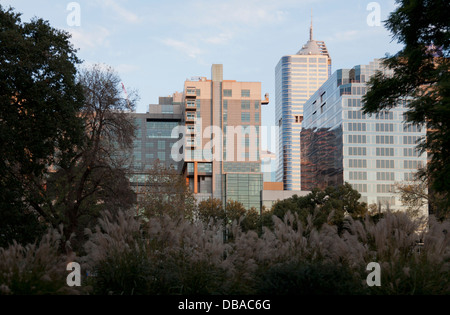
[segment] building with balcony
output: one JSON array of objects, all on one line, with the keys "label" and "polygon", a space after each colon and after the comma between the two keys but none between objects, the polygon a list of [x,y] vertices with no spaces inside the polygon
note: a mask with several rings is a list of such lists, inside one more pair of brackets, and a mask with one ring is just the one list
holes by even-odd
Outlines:
[{"label": "building with balcony", "polygon": [[185,81],[184,88],[184,95],[183,122],[186,127],[183,170],[189,185],[199,201],[211,198],[216,198],[224,201],[231,200],[239,201],[248,209],[252,208],[260,209],[261,203],[261,192],[263,188],[263,175],[261,171],[260,140],[261,112],[261,106],[268,103],[267,99],[261,101],[261,82],[241,82],[223,79],[223,65],[215,63],[212,67],[211,80],[204,77],[198,77]]}]

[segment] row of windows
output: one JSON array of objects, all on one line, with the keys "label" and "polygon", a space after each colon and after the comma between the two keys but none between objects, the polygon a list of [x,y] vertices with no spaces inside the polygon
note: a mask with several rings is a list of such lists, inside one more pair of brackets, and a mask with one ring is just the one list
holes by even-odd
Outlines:
[{"label": "row of windows", "polygon": [[350,107],[361,107],[361,99],[348,99],[348,101],[347,106]]},{"label": "row of windows", "polygon": [[[348,147],[348,155],[353,156],[366,156],[367,154],[367,148],[365,147]],[[387,156],[391,157],[395,156],[395,152],[394,148],[376,148],[376,156]],[[417,149],[413,148],[404,148],[403,151],[403,156],[408,157],[419,157],[419,152]]]},{"label": "row of windows", "polygon": [[367,136],[365,135],[348,135],[348,142],[352,144],[363,144],[367,143]]},{"label": "row of windows", "polygon": [[403,128],[404,132],[422,132],[422,128],[420,126],[409,124],[403,126],[405,127]]},{"label": "row of windows", "polygon": [[[347,118],[350,119],[358,119],[362,120],[366,119],[366,115],[360,110],[356,111],[348,111]],[[377,113],[374,117],[378,120],[394,120],[394,114],[393,112],[389,112],[383,111],[384,112]]]},{"label": "row of windows", "polygon": [[424,165],[425,164],[421,161],[409,160],[405,160],[404,163],[404,168],[407,169],[418,169],[423,167]]},{"label": "row of windows", "polygon": [[376,144],[394,144],[394,137],[392,136],[377,135],[376,138]]},{"label": "row of windows", "polygon": [[348,119],[353,119],[357,120],[356,119],[360,120],[362,119],[366,119],[366,115],[361,111],[348,111]]},{"label": "row of windows", "polygon": [[394,185],[386,184],[377,184],[377,193],[394,193],[395,191],[395,187]]},{"label": "row of windows", "polygon": [[362,132],[366,131],[366,123],[348,123],[348,131],[357,131]]},{"label": "row of windows", "polygon": [[394,156],[394,148],[376,148],[376,156]]},{"label": "row of windows", "polygon": [[349,179],[352,180],[367,180],[367,172],[357,171],[352,171],[350,172],[349,173]]},{"label": "row of windows", "polygon": [[[251,108],[251,101],[249,100],[242,100],[241,103],[241,109],[246,110],[252,109]],[[224,110],[228,110],[229,104],[228,100],[223,100],[223,108]],[[260,101],[256,101],[255,100],[254,105],[255,110],[258,110],[260,106]],[[199,106],[196,107],[199,108]]]},{"label": "row of windows", "polygon": [[367,191],[367,184],[352,184],[353,189],[357,190],[360,193],[366,193]]},{"label": "row of windows", "polygon": [[[395,144],[394,140],[394,136],[381,135],[377,135],[375,139],[375,143],[378,144],[391,145]],[[351,144],[364,144],[368,143],[366,135],[348,135],[348,143]],[[423,139],[423,137],[417,136],[404,136],[403,139],[403,144],[408,145],[413,145],[418,144],[419,141]],[[357,128],[360,126],[356,125],[351,127],[353,128],[353,127]],[[418,156],[416,155],[406,155],[405,153],[405,156]]]},{"label": "row of windows", "polygon": [[395,181],[395,173],[393,172],[377,172],[377,180],[386,181]]},{"label": "row of windows", "polygon": [[349,155],[352,156],[366,156],[367,154],[367,148],[365,147],[349,147]]},{"label": "row of windows", "polygon": [[394,124],[392,123],[377,123],[376,126],[376,131],[379,132],[393,132],[394,130]]},{"label": "row of windows", "polygon": [[404,156],[407,157],[418,157],[419,155],[419,151],[415,148],[404,148]]},{"label": "row of windows", "polygon": [[[424,166],[424,162],[423,161],[411,160],[405,160],[403,165],[404,169],[413,169],[415,170],[423,167]],[[395,161],[393,160],[376,160],[376,168],[379,169],[394,169],[395,167]],[[359,159],[349,159],[349,167],[352,168],[367,168],[367,160]]]},{"label": "row of windows", "polygon": [[403,139],[403,144],[416,144],[424,137],[416,136],[404,136]]},{"label": "row of windows", "polygon": [[[223,97],[232,97],[233,94],[231,89],[224,89],[223,92]],[[241,90],[241,97],[250,97],[250,90],[244,89],[245,90]]]},{"label": "row of windows", "polygon": [[[251,122],[251,113],[249,112],[245,112],[241,113],[241,120],[243,123],[247,123]],[[260,115],[259,113],[255,113],[255,122],[260,122]],[[224,119],[225,121],[225,116]]]},{"label": "row of windows", "polygon": [[[394,132],[394,123],[376,123],[375,126],[375,131],[378,132]],[[367,131],[367,123],[348,123],[347,126],[347,130],[350,131]],[[415,128],[410,125],[405,125],[404,128],[404,132],[421,132],[421,128]],[[349,119],[366,119],[361,115],[355,114],[356,112],[354,111],[350,114],[348,114]],[[323,109],[321,112],[323,113]],[[315,111],[314,114],[316,113]]]},{"label": "row of windows", "polygon": [[376,160],[376,168],[381,169],[394,169],[394,160]]},{"label": "row of windows", "polygon": [[349,159],[349,167],[352,168],[367,168],[367,160],[357,159]]},{"label": "row of windows", "polygon": [[[395,181],[395,173],[393,172],[377,172],[376,175],[378,181]],[[349,179],[352,180],[364,181],[367,180],[367,172],[357,171],[353,171],[349,172]],[[415,173],[404,173],[404,180],[406,181],[410,181],[414,180]]]}]

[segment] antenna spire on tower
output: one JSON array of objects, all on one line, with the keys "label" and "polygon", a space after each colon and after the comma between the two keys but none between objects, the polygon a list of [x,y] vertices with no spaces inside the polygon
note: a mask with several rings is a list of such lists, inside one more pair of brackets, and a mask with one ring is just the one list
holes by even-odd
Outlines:
[{"label": "antenna spire on tower", "polygon": [[310,35],[310,41],[314,40],[313,39],[313,11],[311,8],[311,20]]}]

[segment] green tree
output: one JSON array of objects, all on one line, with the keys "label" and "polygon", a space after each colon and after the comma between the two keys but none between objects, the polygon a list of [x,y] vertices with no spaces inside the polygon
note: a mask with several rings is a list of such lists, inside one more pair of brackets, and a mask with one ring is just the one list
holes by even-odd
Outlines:
[{"label": "green tree", "polygon": [[[47,21],[35,18],[28,23],[23,23],[19,13],[15,13],[12,8],[6,9],[0,5],[0,167],[0,236],[2,246],[14,239],[24,243],[33,241],[39,235],[38,231],[42,231],[38,218],[45,215],[40,205],[46,200],[42,193],[50,165],[67,163],[74,157],[76,145],[82,144],[83,126],[82,119],[78,115],[83,103],[83,92],[81,84],[76,80],[76,65],[80,63],[75,50],[69,41],[70,35],[66,32],[53,29]],[[56,221],[46,222],[56,224]]]},{"label": "green tree", "polygon": [[330,186],[323,190],[318,189],[314,189],[307,196],[301,197],[296,195],[285,200],[277,202],[273,207],[273,214],[283,219],[287,212],[294,213],[298,215],[300,221],[304,224],[306,224],[309,216],[312,216],[314,225],[319,228],[326,223],[331,224],[335,224],[342,228],[345,215],[349,215],[354,218],[363,217],[367,212],[367,205],[359,201],[361,197],[360,193],[352,188],[350,184],[346,183],[338,187]]},{"label": "green tree", "polygon": [[165,215],[175,218],[181,216],[186,219],[192,220],[196,209],[196,203],[194,195],[189,188],[184,177],[172,166],[168,167],[156,159],[151,168],[146,174],[148,176],[144,190],[143,199],[140,204],[143,215],[148,218],[153,217],[159,217]]},{"label": "green tree", "polygon": [[77,81],[82,85],[84,99],[83,105],[78,114],[82,118],[84,125],[83,142],[76,147],[75,154],[67,163],[60,163],[52,165],[53,171],[46,181],[46,189],[39,191],[45,198],[44,202],[36,206],[46,221],[64,225],[64,236],[68,241],[74,232],[76,236],[71,245],[76,249],[80,249],[84,239],[84,228],[93,227],[99,217],[102,210],[116,211],[130,208],[135,203],[135,196],[131,188],[127,176],[129,161],[128,156],[122,152],[129,152],[133,145],[135,128],[133,118],[126,112],[133,109],[137,98],[136,93],[132,92],[129,99],[124,99],[121,84],[121,80],[117,73],[110,67],[97,65],[81,70]]},{"label": "green tree", "polygon": [[216,224],[220,222],[225,226],[234,222],[237,221],[244,232],[251,230],[258,231],[261,223],[259,214],[256,209],[252,208],[247,210],[242,203],[232,200],[228,200],[224,208],[222,200],[214,198],[210,198],[199,202],[197,210],[198,216],[201,221],[206,224],[212,223]]},{"label": "green tree", "polygon": [[388,71],[376,73],[369,81],[367,94],[363,98],[364,112],[370,114],[393,108],[402,100],[407,101],[408,110],[405,118],[406,122],[427,128],[427,136],[419,145],[420,150],[429,152],[428,172],[431,177],[431,188],[437,192],[448,194],[450,190],[450,126],[450,63],[449,59],[450,37],[450,21],[448,14],[450,7],[450,2],[443,0],[430,1],[426,0],[397,0],[398,6],[385,22],[385,26],[392,34],[394,39],[403,44],[404,48],[394,55],[383,58],[383,63]]}]

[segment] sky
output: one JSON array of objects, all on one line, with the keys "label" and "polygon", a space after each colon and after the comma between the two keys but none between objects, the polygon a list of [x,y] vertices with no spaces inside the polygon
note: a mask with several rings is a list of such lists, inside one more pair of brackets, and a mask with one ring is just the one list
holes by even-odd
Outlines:
[{"label": "sky", "polygon": [[[396,7],[395,0],[370,1],[362,0],[183,0],[82,0],[76,1],[54,0],[0,0],[0,5],[14,7],[16,12],[22,13],[22,21],[27,22],[34,17],[47,19],[53,27],[72,33],[72,44],[79,50],[77,54],[85,66],[101,63],[111,66],[116,70],[128,90],[137,90],[140,97],[135,112],[146,113],[149,104],[158,104],[158,96],[168,96],[177,91],[182,92],[185,80],[196,76],[211,77],[211,64],[224,64],[224,80],[262,82],[262,100],[265,93],[269,93],[272,102],[262,110],[262,125],[274,126],[275,92],[275,67],[282,56],[294,54],[308,41],[312,11],[314,30],[314,39],[325,41],[333,62],[332,71],[361,64],[367,64],[374,59],[398,52],[401,47],[384,27],[383,22]],[[378,15],[381,23],[377,23]]]}]

